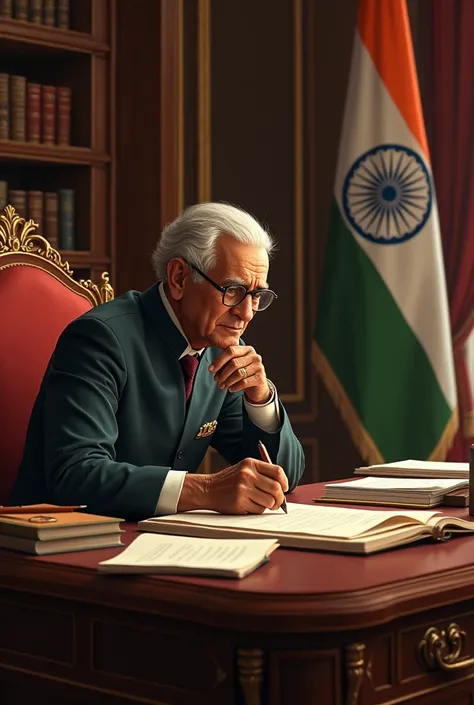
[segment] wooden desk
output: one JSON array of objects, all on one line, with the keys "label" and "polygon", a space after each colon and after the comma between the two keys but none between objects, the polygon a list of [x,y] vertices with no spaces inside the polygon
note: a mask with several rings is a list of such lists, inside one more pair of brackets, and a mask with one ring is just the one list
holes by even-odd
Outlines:
[{"label": "wooden desk", "polygon": [[[117,549],[38,558],[0,551],[0,704],[46,702],[50,705],[86,703],[156,703],[178,705],[375,705],[404,702],[434,705],[472,705],[474,697],[474,662],[458,665],[467,655],[474,655],[474,538],[463,537],[441,544],[427,543],[369,557],[346,556],[279,549],[269,563],[242,581],[142,576],[102,576],[95,569],[97,561],[113,556]],[[420,655],[419,646],[429,628],[446,632],[453,623],[468,634],[460,655],[445,653],[443,667],[430,668]],[[315,485],[298,488],[291,501],[309,501],[322,489]],[[135,534],[131,527],[125,540],[130,541]],[[460,633],[452,626],[451,638]]]}]

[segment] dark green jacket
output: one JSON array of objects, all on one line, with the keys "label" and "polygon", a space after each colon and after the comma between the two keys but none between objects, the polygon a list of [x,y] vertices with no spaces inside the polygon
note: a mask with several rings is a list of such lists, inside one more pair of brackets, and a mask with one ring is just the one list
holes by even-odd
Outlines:
[{"label": "dark green jacket", "polygon": [[[210,443],[231,465],[247,457],[259,458],[257,443],[260,438],[265,444],[272,460],[283,467],[289,479],[290,489],[296,486],[304,470],[304,454],[281,404],[281,429],[274,433],[264,432],[252,423],[245,412],[242,393],[229,393],[218,388],[207,367],[222,351],[212,347],[204,351],[196,376],[187,414],[183,378],[179,357],[186,348],[186,342],[166,311],[156,285],[142,293],[132,291],[83,315],[69,325],[60,337],[43,380],[29,423],[23,460],[10,498],[10,505],[43,502],[87,505],[88,511],[133,519],[153,516],[166,475],[171,468],[196,472]],[[196,438],[202,425],[217,419],[217,428],[211,437]]]}]

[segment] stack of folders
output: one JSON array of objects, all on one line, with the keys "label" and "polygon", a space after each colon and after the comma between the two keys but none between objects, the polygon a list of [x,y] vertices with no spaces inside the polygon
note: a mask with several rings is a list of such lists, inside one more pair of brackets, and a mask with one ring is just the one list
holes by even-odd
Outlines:
[{"label": "stack of folders", "polygon": [[366,477],[343,482],[326,484],[320,501],[325,502],[376,504],[410,507],[434,507],[443,503],[444,497],[448,494],[468,487],[468,480],[446,479],[383,477]]},{"label": "stack of folders", "polygon": [[75,551],[122,546],[120,524],[124,519],[108,517],[69,510],[64,507],[52,505],[30,505],[17,508],[18,512],[14,513],[8,508],[0,508],[0,547],[34,555],[43,555]]},{"label": "stack of folders", "polygon": [[357,468],[353,473],[358,475],[399,477],[434,478],[440,478],[463,479],[468,480],[469,476],[469,462],[448,462],[413,460],[404,460],[390,463],[373,465]]}]

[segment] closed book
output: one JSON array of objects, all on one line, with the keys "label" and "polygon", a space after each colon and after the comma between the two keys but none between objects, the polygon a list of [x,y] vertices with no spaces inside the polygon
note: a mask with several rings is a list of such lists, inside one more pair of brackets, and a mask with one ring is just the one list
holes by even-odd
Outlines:
[{"label": "closed book", "polygon": [[43,235],[54,249],[59,249],[59,240],[58,233],[59,235],[58,222],[58,194],[54,192],[46,192],[44,199],[44,222],[45,230]]},{"label": "closed book", "polygon": [[29,13],[29,19],[31,22],[41,24],[43,21],[43,0],[30,0]]},{"label": "closed book", "polygon": [[68,29],[70,24],[70,6],[69,0],[57,0],[57,26],[62,29]]},{"label": "closed book", "polygon": [[28,218],[33,220],[37,225],[36,231],[42,235],[44,231],[43,226],[44,222],[43,217],[43,191],[27,191],[27,206]]},{"label": "closed book", "polygon": [[369,509],[287,503],[288,515],[279,510],[273,511],[268,510],[258,515],[225,515],[209,511],[193,511],[167,516],[149,518],[138,523],[138,530],[157,533],[208,538],[237,538],[241,539],[274,538],[283,547],[364,555],[402,546],[421,540],[444,541],[457,534],[474,533],[474,523],[458,517],[443,515],[438,510],[397,510]]},{"label": "closed book", "polygon": [[108,533],[100,535],[92,535],[68,538],[48,540],[37,540],[29,538],[24,538],[7,534],[0,534],[0,547],[33,555],[45,555],[113,547],[122,546],[121,535],[123,532],[117,533]]},{"label": "closed book", "polygon": [[6,17],[11,18],[13,14],[13,0],[0,0],[0,17]]},{"label": "closed book", "polygon": [[42,143],[50,145],[54,145],[56,140],[56,87],[48,85],[41,85],[41,112],[42,134]]},{"label": "closed book", "polygon": [[0,73],[0,139],[7,140],[10,138],[10,96],[9,75],[4,73]]},{"label": "closed book", "polygon": [[55,26],[55,10],[56,0],[43,0],[43,24],[51,26]]},{"label": "closed book", "polygon": [[353,474],[359,475],[399,477],[440,478],[450,478],[469,479],[469,462],[461,462],[428,461],[410,459],[388,463],[357,467]]},{"label": "closed book", "polygon": [[0,181],[0,210],[2,210],[7,204],[8,206],[8,183],[5,181]]},{"label": "closed book", "polygon": [[124,519],[73,511],[66,511],[60,512],[35,510],[37,511],[0,515],[0,535],[7,534],[13,536],[43,541],[116,533],[120,532],[120,524]]},{"label": "closed book", "polygon": [[26,141],[26,78],[22,76],[12,75],[10,77],[10,135],[12,140],[19,141]]},{"label": "closed book", "polygon": [[15,210],[17,214],[23,218],[27,219],[27,199],[25,190],[14,189],[10,189],[8,196],[9,203]]},{"label": "closed book", "polygon": [[26,124],[27,138],[27,142],[39,143],[41,139],[41,85],[36,83],[27,83],[27,90]]},{"label": "closed book", "polygon": [[59,229],[59,247],[63,250],[75,250],[74,215],[75,208],[74,205],[74,190],[70,189],[60,189],[58,192],[58,207]]},{"label": "closed book", "polygon": [[65,146],[70,144],[71,107],[71,90],[69,87],[59,86],[57,89],[57,143],[59,145]]},{"label": "closed book", "polygon": [[232,539],[214,539],[144,534],[139,536],[125,549],[118,555],[113,558],[100,562],[98,567],[100,572],[113,573],[142,573],[210,576],[234,578],[243,578],[268,561],[270,554],[278,547],[278,543],[274,538],[248,541]]},{"label": "closed book", "polygon": [[28,0],[14,0],[13,5],[13,14],[15,19],[26,21],[28,20]]}]

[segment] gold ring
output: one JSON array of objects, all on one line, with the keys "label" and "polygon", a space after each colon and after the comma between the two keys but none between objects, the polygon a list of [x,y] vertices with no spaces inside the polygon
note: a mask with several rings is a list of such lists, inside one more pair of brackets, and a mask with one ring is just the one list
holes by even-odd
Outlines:
[{"label": "gold ring", "polygon": [[241,367],[240,370],[240,372],[243,378],[246,378],[248,375],[247,371],[245,367]]}]

